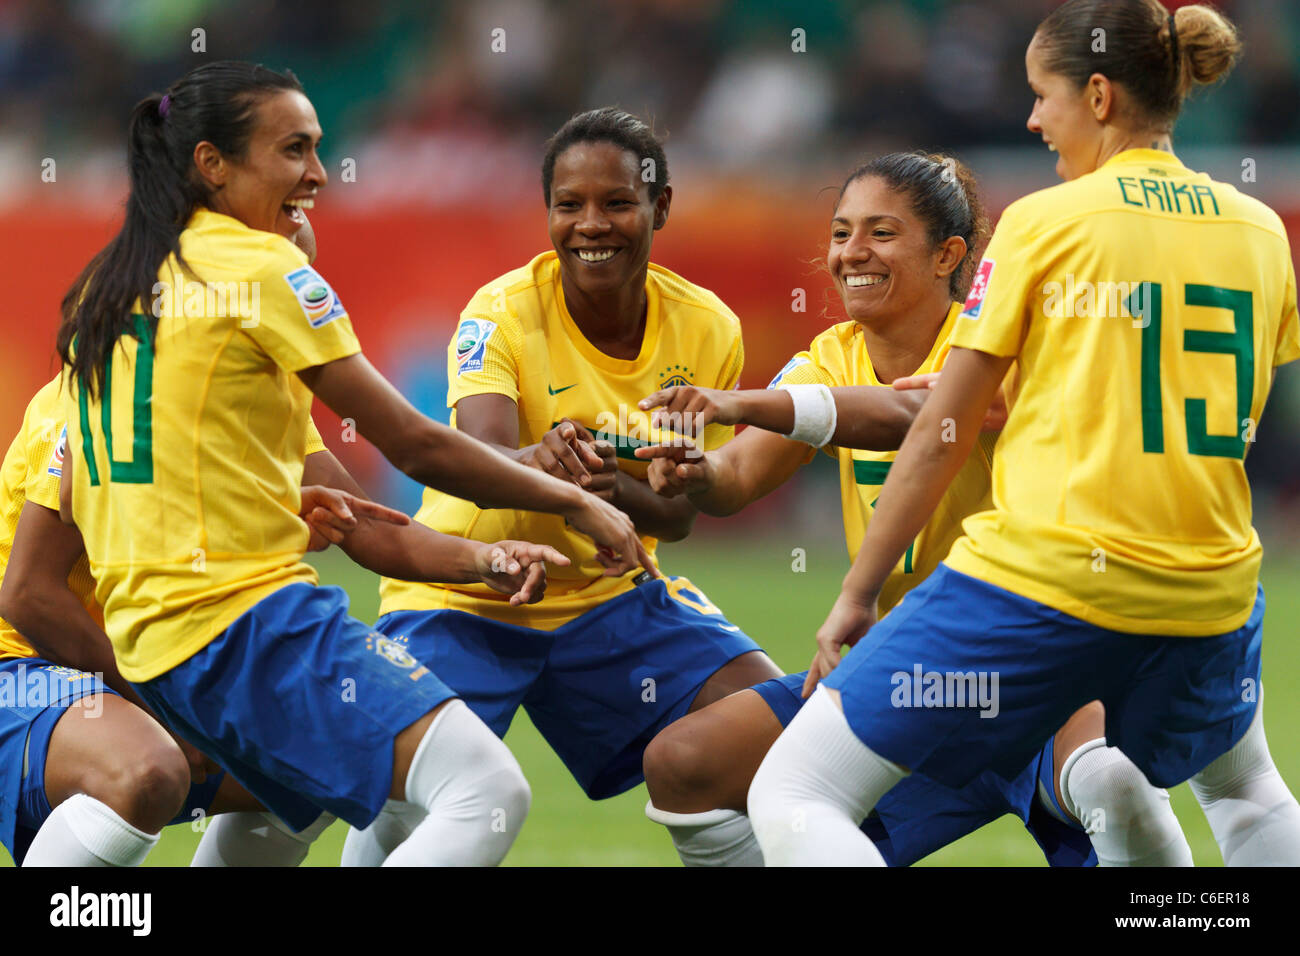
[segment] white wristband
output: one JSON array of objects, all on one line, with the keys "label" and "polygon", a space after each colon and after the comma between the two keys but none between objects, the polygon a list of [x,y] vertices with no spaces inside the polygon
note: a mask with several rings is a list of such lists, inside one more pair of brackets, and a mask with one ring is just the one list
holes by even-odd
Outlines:
[{"label": "white wristband", "polygon": [[794,406],[794,428],[786,437],[821,448],[830,441],[836,430],[837,420],[836,404],[828,386],[818,384],[779,386],[790,393]]}]

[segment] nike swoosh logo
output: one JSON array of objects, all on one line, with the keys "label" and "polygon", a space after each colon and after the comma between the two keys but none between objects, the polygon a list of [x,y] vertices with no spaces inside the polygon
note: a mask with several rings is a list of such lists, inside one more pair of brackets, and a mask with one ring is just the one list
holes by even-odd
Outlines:
[{"label": "nike swoosh logo", "polygon": [[574,387],[579,383],[574,383],[574,384],[557,389],[555,389],[548,384],[548,391],[551,396],[557,395]]}]

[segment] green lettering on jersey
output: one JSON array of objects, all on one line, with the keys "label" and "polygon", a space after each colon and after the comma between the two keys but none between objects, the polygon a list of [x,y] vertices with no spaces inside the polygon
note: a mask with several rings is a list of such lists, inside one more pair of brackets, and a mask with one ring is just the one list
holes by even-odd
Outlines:
[{"label": "green lettering on jersey", "polygon": [[1136,188],[1137,182],[1133,177],[1117,177],[1117,182],[1120,188],[1123,201],[1127,204],[1143,207],[1146,203],[1135,201],[1129,198],[1126,187],[1131,185]]},{"label": "green lettering on jersey", "polygon": [[1185,198],[1189,209],[1198,214],[1202,212],[1199,201],[1192,192],[1189,184],[1181,183],[1170,183],[1173,205],[1176,212],[1182,213],[1183,198]]},{"label": "green lettering on jersey", "polygon": [[[1235,420],[1239,423],[1250,417],[1254,383],[1254,354],[1252,298],[1250,292],[1213,286],[1188,284],[1186,288],[1186,305],[1225,309],[1233,312],[1234,328],[1230,333],[1188,329],[1184,333],[1184,351],[1231,354],[1235,360],[1237,411]],[[1209,435],[1207,429],[1206,398],[1186,398],[1185,403],[1189,451],[1193,454],[1240,459],[1245,457],[1246,443],[1235,426],[1232,435]]]},{"label": "green lettering on jersey", "polygon": [[1137,284],[1126,302],[1130,314],[1145,320],[1141,341],[1140,400],[1144,453],[1164,453],[1163,415],[1161,385],[1160,348],[1162,317],[1162,296],[1160,283],[1141,282]]},{"label": "green lettering on jersey", "polygon": [[1139,180],[1142,187],[1144,199],[1146,203],[1147,208],[1153,208],[1149,198],[1152,194],[1155,196],[1157,205],[1161,211],[1168,211],[1160,188],[1162,184],[1156,181],[1143,178]]},{"label": "green lettering on jersey", "polygon": [[[1228,354],[1235,358],[1236,415],[1239,423],[1251,416],[1255,374],[1252,296],[1250,292],[1205,285],[1189,284],[1185,286],[1184,303],[1189,306],[1227,309],[1234,314],[1233,332],[1215,332],[1204,330],[1184,330],[1183,351]],[[1148,320],[1142,330],[1140,386],[1144,453],[1164,453],[1160,336],[1162,301],[1162,287],[1156,283],[1142,283],[1127,302],[1131,314]],[[1232,435],[1209,435],[1207,427],[1207,400],[1203,398],[1185,398],[1185,422],[1188,452],[1194,455],[1244,459],[1246,442],[1236,430]]]},{"label": "green lettering on jersey", "polygon": [[[101,401],[101,422],[104,433],[111,481],[123,483],[150,484],[153,480],[152,409],[154,346],[152,331],[144,315],[133,315],[134,335],[138,339],[132,395],[132,420],[133,424],[132,457],[130,461],[119,461],[114,458],[112,427],[112,357],[106,362],[103,379]],[[83,440],[83,455],[86,459],[91,486],[99,484],[99,474],[94,460],[93,445],[89,428],[89,411],[85,388],[79,388],[79,409]]]},{"label": "green lettering on jersey", "polygon": [[[893,461],[881,461],[859,460],[855,459],[853,463],[855,482],[860,485],[877,486],[884,484]],[[913,573],[913,564],[915,544],[915,539],[909,546],[904,556],[903,563],[903,570],[905,574]],[[879,496],[869,504],[873,511]]]},{"label": "green lettering on jersey", "polygon": [[[1199,197],[1207,197],[1213,206],[1215,215],[1220,215],[1220,212],[1215,195],[1209,186],[1202,184],[1197,184],[1192,186],[1193,192]],[[1204,205],[1202,202],[1202,213],[1204,213]]]},{"label": "green lettering on jersey", "polygon": [[84,382],[77,381],[80,426],[82,435],[82,449],[91,486],[98,486],[100,482],[99,474],[95,460],[93,448],[93,439],[90,431],[88,399]]}]

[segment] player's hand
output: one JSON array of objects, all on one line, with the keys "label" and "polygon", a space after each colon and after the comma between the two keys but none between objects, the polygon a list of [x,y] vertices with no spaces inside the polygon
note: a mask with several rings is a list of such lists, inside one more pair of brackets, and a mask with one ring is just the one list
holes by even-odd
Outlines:
[{"label": "player's hand", "polygon": [[570,559],[552,547],[521,541],[507,540],[481,546],[476,555],[476,567],[482,582],[497,591],[510,595],[510,606],[535,603],[542,599],[546,586],[546,561],[559,566],[569,566]]},{"label": "player's hand", "polygon": [[710,457],[689,445],[681,446],[656,445],[639,448],[633,453],[639,458],[651,460],[647,473],[647,480],[652,490],[662,496],[671,498],[681,495],[691,495],[708,491],[714,486],[716,476]]},{"label": "player's hand", "polygon": [[600,458],[602,463],[599,469],[592,472],[592,481],[585,489],[612,504],[615,502],[618,479],[620,472],[617,459],[617,449],[612,443],[602,440],[594,440],[588,445]]},{"label": "player's hand", "polygon": [[693,386],[675,386],[654,393],[641,400],[637,406],[642,410],[658,409],[651,414],[651,428],[665,428],[683,436],[698,438],[707,424],[734,425],[740,423],[743,412],[742,401],[737,391],[712,389]]},{"label": "player's hand", "polygon": [[817,684],[839,664],[843,647],[852,647],[877,621],[876,602],[874,597],[867,604],[842,592],[816,635],[818,649],[811,666],[802,691],[804,698],[810,696]]},{"label": "player's hand", "polygon": [[309,551],[325,550],[331,544],[340,544],[348,534],[358,527],[357,515],[397,525],[408,525],[411,519],[404,513],[333,488],[314,485],[303,487],[299,516],[308,524],[311,534],[308,546]]},{"label": "player's hand", "polygon": [[592,538],[598,546],[596,558],[605,568],[605,576],[621,576],[639,565],[656,577],[661,576],[637,534],[631,518],[604,500],[593,495],[583,495],[579,505],[563,515],[576,529]]},{"label": "player's hand", "polygon": [[[1000,431],[1005,425],[1009,414],[1003,389],[999,388],[985,416],[982,426],[982,431]],[[897,390],[925,389],[934,390],[942,373],[925,373],[895,379],[891,386]]]},{"label": "player's hand", "polygon": [[602,471],[605,461],[593,448],[594,438],[584,426],[569,419],[565,419],[543,435],[542,439],[534,446],[528,463],[555,477],[589,488],[593,480],[593,474]]}]

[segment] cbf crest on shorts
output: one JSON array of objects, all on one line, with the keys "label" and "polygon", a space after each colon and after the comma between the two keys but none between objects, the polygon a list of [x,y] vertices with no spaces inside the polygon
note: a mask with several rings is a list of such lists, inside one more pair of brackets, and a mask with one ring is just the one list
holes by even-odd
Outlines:
[{"label": "cbf crest on shorts", "polygon": [[460,324],[455,335],[457,375],[481,370],[487,342],[497,327],[497,323],[484,319],[465,319]]},{"label": "cbf crest on shorts", "polygon": [[982,308],[995,262],[991,259],[985,258],[981,262],[972,282],[971,288],[961,314],[962,318],[978,319]]},{"label": "cbf crest on shorts", "polygon": [[337,296],[323,277],[310,266],[305,266],[285,274],[284,278],[291,288],[312,329],[319,328],[344,315],[345,311]]},{"label": "cbf crest on shorts", "polygon": [[415,680],[429,672],[409,651],[404,637],[393,639],[373,630],[366,638],[367,649],[375,652],[393,665],[406,670],[412,670],[411,679]]}]

